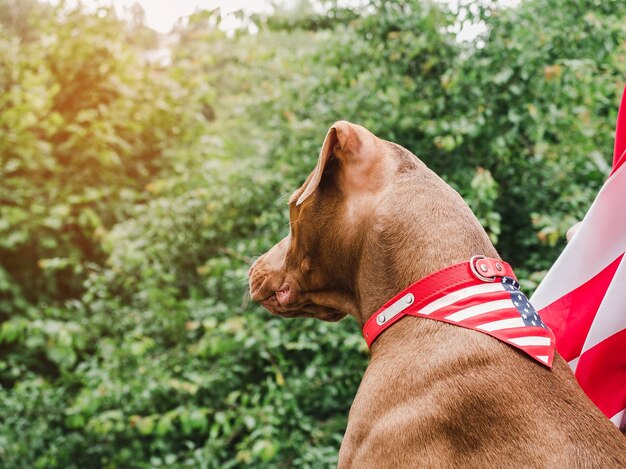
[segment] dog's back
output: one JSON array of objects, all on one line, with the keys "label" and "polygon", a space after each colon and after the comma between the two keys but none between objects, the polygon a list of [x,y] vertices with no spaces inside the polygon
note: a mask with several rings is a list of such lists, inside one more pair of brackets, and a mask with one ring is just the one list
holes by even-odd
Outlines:
[{"label": "dog's back", "polygon": [[[449,325],[407,316],[402,328],[392,327],[379,338],[384,353],[374,355],[361,384],[350,413],[348,428],[340,453],[340,468],[459,467],[527,467],[626,468],[626,439],[588,399],[577,384],[566,362],[557,354],[552,370],[542,367],[510,347],[478,333]],[[445,359],[435,348],[446,346]]]}]

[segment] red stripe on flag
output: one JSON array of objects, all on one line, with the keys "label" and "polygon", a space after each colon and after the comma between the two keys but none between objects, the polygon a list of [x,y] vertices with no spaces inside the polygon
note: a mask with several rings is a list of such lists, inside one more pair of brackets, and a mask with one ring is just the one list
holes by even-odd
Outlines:
[{"label": "red stripe on flag", "polygon": [[626,365],[626,355],[623,350],[626,343],[626,328],[604,340],[582,354],[579,360],[575,374],[581,386],[589,397],[603,412],[609,419],[626,407]]},{"label": "red stripe on flag", "polygon": [[579,287],[539,311],[540,316],[546,325],[551,328],[556,338],[556,347],[565,360],[569,361],[579,356],[596,314],[624,254],[622,254],[597,275]]},{"label": "red stripe on flag", "polygon": [[485,324],[497,321],[508,319],[513,319],[517,318],[521,319],[520,313],[511,305],[510,307],[503,308],[496,310],[474,317],[463,320],[462,323],[469,327],[474,329]]},{"label": "red stripe on flag", "polygon": [[[513,303],[510,301],[511,297],[510,292],[503,289],[501,291],[486,293],[481,293],[459,300],[452,304],[443,307],[432,312],[429,316],[435,317],[439,319],[445,318],[447,316],[465,309],[475,306],[495,301],[509,300],[509,305],[502,309],[508,309],[513,308]],[[419,313],[420,309],[416,312]]]}]

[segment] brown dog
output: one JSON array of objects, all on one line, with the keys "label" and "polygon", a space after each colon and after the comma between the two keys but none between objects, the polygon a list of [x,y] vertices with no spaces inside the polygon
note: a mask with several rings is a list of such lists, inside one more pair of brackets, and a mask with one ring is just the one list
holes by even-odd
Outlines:
[{"label": "brown dog", "polygon": [[[557,354],[552,370],[538,364],[511,347],[482,333],[428,319],[407,316],[385,331],[372,345],[370,362],[353,403],[339,458],[339,468],[490,467],[568,467],[591,468],[626,467],[626,439],[583,394],[564,360]],[[316,168],[290,199],[290,234],[254,263],[250,270],[251,297],[273,313],[284,317],[311,316],[331,322],[352,314],[361,325],[389,299],[420,278],[479,254],[497,258],[497,253],[480,224],[459,195],[402,146],[379,139],[364,128],[341,120],[333,125],[326,136]]]}]

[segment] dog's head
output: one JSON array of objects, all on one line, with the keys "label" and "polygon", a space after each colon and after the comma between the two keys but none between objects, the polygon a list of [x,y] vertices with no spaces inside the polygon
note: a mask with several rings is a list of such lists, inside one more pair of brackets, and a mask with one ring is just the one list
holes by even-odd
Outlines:
[{"label": "dog's head", "polygon": [[390,162],[387,156],[392,144],[376,137],[363,127],[340,120],[329,129],[322,147],[317,165],[301,187],[293,193],[289,201],[290,219],[290,234],[258,259],[251,268],[249,274],[251,297],[273,313],[284,317],[307,316],[334,322],[353,312],[356,303],[354,280],[366,226],[377,197],[387,187]]}]

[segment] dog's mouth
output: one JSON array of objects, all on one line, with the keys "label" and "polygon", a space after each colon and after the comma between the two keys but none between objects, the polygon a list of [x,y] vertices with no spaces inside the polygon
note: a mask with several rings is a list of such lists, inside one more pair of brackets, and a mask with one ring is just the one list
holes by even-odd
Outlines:
[{"label": "dog's mouth", "polygon": [[290,299],[290,295],[291,291],[289,286],[287,286],[275,292],[275,294],[277,301],[281,306],[284,306],[288,304]]},{"label": "dog's mouth", "polygon": [[290,286],[284,286],[265,299],[260,301],[260,304],[272,314],[286,318],[303,317],[314,317],[326,321],[334,322],[343,318],[345,314],[330,308],[308,302],[301,304],[294,300],[292,290]]},{"label": "dog's mouth", "polygon": [[287,285],[278,290],[274,292],[274,294],[259,302],[265,307],[272,306],[280,306],[284,307],[289,304],[291,293],[291,288]]}]

